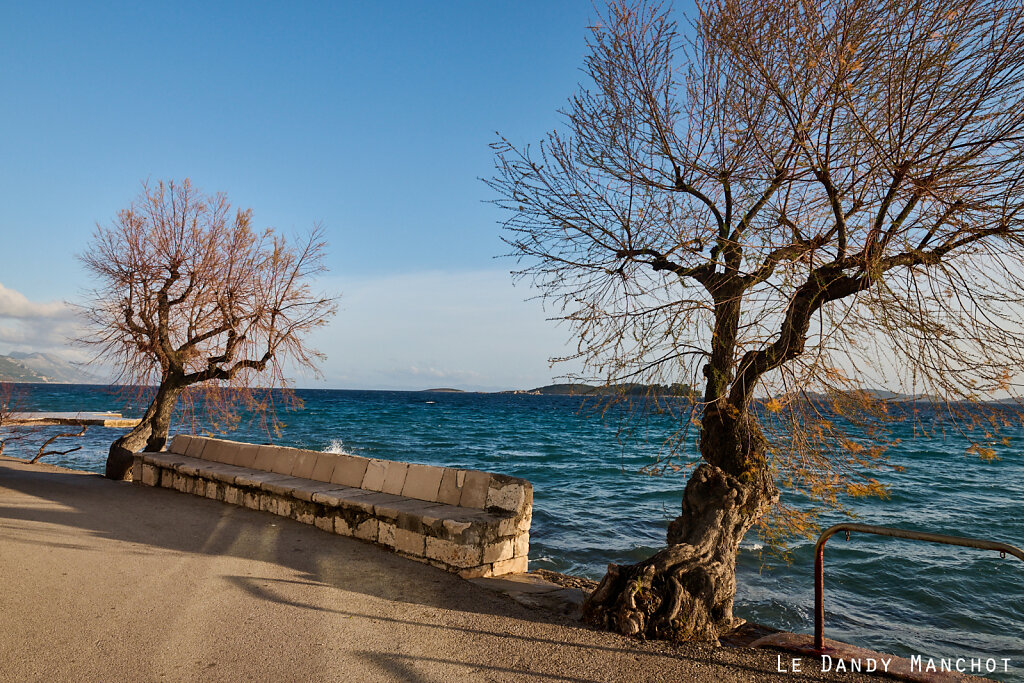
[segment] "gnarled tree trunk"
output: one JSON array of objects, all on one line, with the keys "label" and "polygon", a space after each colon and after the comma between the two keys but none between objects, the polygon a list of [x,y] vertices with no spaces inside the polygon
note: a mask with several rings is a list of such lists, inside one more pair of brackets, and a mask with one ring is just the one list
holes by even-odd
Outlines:
[{"label": "gnarled tree trunk", "polygon": [[142,450],[153,451],[160,451],[166,443],[172,415],[181,389],[176,384],[164,382],[158,389],[156,395],[150,404],[139,424],[126,434],[113,442],[109,450],[105,468],[105,477],[116,480],[130,480],[134,454]]},{"label": "gnarled tree trunk", "polygon": [[735,562],[740,542],[750,528],[780,496],[767,469],[765,440],[755,418],[746,413],[733,417],[718,411],[707,411],[702,421],[701,450],[706,462],[697,467],[683,492],[682,513],[669,525],[666,548],[644,562],[627,566],[609,565],[608,573],[584,605],[584,618],[593,625],[629,635],[664,639],[717,641],[718,637],[743,624],[731,613],[736,589]]}]

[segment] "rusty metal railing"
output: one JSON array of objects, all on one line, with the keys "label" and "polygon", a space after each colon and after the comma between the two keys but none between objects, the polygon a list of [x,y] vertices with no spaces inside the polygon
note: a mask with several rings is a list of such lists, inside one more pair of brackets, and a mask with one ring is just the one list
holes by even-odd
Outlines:
[{"label": "rusty metal railing", "polygon": [[825,543],[835,533],[845,530],[848,540],[850,532],[856,532],[974,548],[986,550],[998,551],[1003,558],[1007,553],[1024,561],[1024,550],[1008,544],[993,541],[906,530],[879,526],[851,523],[841,523],[827,529],[820,536],[815,549],[815,630],[814,649],[819,655],[826,651],[824,640],[823,568],[823,555]]}]

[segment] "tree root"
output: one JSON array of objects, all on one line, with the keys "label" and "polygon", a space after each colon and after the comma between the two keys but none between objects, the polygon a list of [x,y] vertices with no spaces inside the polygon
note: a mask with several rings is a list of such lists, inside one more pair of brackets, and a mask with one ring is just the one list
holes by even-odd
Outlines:
[{"label": "tree root", "polygon": [[680,641],[693,640],[717,642],[718,637],[745,623],[731,614],[735,592],[735,559],[740,542],[747,531],[778,497],[778,491],[766,477],[753,477],[745,483],[706,462],[696,469],[683,494],[683,514],[670,525],[668,536],[669,546],[644,562],[627,566],[609,565],[606,575],[584,605],[584,619],[592,625],[632,636]]}]

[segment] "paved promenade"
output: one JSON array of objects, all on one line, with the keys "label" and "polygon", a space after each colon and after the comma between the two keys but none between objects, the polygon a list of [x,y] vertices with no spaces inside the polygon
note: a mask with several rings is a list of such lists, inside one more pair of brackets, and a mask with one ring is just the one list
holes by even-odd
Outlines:
[{"label": "paved promenade", "polygon": [[[290,520],[171,491],[108,481],[99,476],[0,458],[0,681],[235,681],[639,681],[817,681],[813,662],[806,662],[803,675],[778,675],[775,652],[644,643],[590,630],[546,611],[529,609],[507,598],[434,568],[406,560],[370,544],[329,534]],[[850,674],[843,681],[878,680]]]}]

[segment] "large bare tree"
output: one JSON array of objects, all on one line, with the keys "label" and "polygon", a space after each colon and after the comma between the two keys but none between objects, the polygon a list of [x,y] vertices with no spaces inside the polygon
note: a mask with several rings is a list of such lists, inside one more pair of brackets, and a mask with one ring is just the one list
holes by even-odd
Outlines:
[{"label": "large bare tree", "polygon": [[204,195],[187,180],[150,186],[108,226],[98,226],[91,244],[80,259],[98,282],[89,305],[83,308],[91,332],[82,340],[93,347],[98,358],[119,370],[118,384],[156,389],[139,425],[113,443],[107,463],[106,476],[119,479],[130,476],[131,452],[162,449],[179,398],[188,409],[198,404],[218,423],[236,418],[239,405],[272,417],[275,400],[288,385],[285,370],[313,369],[323,355],[308,345],[307,333],[324,324],[335,311],[334,299],[314,291],[312,279],[323,270],[324,242],[319,229],[295,244],[269,230],[253,230],[251,210],[232,210],[224,194]]},{"label": "large bare tree", "polygon": [[883,439],[843,429],[848,404],[874,405],[865,389],[884,380],[953,402],[1012,392],[1024,361],[1024,163],[1024,9],[1019,2],[956,0],[701,0],[687,32],[679,31],[670,8],[653,4],[613,4],[593,29],[584,84],[563,113],[565,125],[534,148],[496,143],[498,173],[491,182],[508,214],[506,238],[534,281],[573,327],[588,374],[609,381],[688,381],[704,387],[695,412],[700,460],[683,491],[681,514],[669,525],[666,548],[638,565],[611,566],[584,609],[591,622],[629,634],[712,641],[741,622],[733,617],[736,552],[746,531],[767,520],[793,531],[808,521],[779,505],[779,482],[833,506],[841,495],[883,492],[871,469],[884,466]]}]

